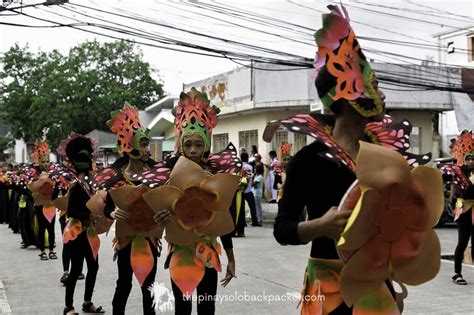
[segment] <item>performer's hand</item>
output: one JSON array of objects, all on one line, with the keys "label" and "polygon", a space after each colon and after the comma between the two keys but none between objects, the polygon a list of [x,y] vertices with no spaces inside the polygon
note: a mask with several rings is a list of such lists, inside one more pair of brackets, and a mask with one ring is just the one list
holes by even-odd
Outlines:
[{"label": "performer's hand", "polygon": [[233,260],[231,261],[229,261],[227,266],[226,275],[221,281],[221,285],[224,287],[226,287],[228,283],[233,279],[231,278],[236,278],[235,273],[235,261]]},{"label": "performer's hand", "polygon": [[154,222],[160,226],[164,227],[169,223],[172,218],[172,213],[169,211],[165,209],[163,210],[159,210],[154,216]]},{"label": "performer's hand", "polygon": [[95,224],[101,219],[101,215],[92,214],[91,216],[93,220],[94,224]]},{"label": "performer's hand", "polygon": [[112,213],[114,213],[113,218],[117,220],[121,220],[125,221],[129,218],[129,214],[128,212],[121,209],[117,209]]},{"label": "performer's hand", "polygon": [[329,238],[336,240],[339,238],[345,227],[347,223],[348,219],[352,212],[351,210],[339,211],[338,212],[337,207],[332,207],[320,218],[321,222],[321,227],[323,230],[323,235]]}]

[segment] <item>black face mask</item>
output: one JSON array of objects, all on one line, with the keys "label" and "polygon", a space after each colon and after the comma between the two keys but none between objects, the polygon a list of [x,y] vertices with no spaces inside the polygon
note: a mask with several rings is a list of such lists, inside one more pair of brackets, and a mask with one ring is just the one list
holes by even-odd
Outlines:
[{"label": "black face mask", "polygon": [[77,155],[73,162],[73,164],[77,171],[86,171],[91,169],[92,167],[91,153],[87,150],[81,150]]}]

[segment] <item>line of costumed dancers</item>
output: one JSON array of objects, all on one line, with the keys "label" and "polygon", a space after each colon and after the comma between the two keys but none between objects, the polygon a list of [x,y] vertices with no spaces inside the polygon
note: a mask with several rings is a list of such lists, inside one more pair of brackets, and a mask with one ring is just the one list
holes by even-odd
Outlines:
[{"label": "line of costumed dancers", "polygon": [[[118,273],[112,307],[114,314],[124,314],[134,277],[142,290],[143,314],[154,314],[152,291],[156,273],[169,270],[176,314],[192,314],[192,293],[202,296],[216,296],[222,251],[227,255],[227,265],[221,284],[225,287],[236,274],[232,237],[239,214],[228,210],[234,206],[242,177],[241,163],[231,142],[223,152],[211,153],[212,130],[216,127],[219,109],[211,105],[207,95],[194,89],[180,95],[179,103],[173,110],[175,117],[175,154],[159,163],[151,160],[149,131],[140,122],[138,110],[129,104],[112,113],[107,125],[117,136],[117,152],[122,155],[109,167],[98,170],[95,166],[96,153],[94,140],[73,132],[56,149],[63,163],[48,163],[49,149],[46,141],[37,141],[31,165],[23,165],[14,170],[5,168],[0,175],[1,219],[22,235],[23,247],[34,245],[39,247],[41,260],[56,259],[54,228],[57,209],[62,232],[64,273],[60,279],[66,286],[64,314],[75,314],[74,293],[77,280],[81,278],[84,260],[87,265],[82,312],[103,313],[104,309],[91,301],[99,268],[100,234],[107,233],[115,221],[115,236],[112,241]],[[314,34],[318,48],[315,60],[315,85],[322,102],[331,115],[303,114],[268,123],[263,136],[268,143],[280,127],[312,137],[316,140],[302,149],[289,162],[273,233],[279,243],[296,245],[312,242],[303,284],[301,314],[349,314],[353,313],[398,314],[403,311],[403,299],[407,294],[405,285],[418,285],[435,277],[440,267],[440,243],[433,229],[441,214],[444,204],[442,179],[438,170],[424,165],[431,160],[430,154],[416,155],[408,152],[411,123],[405,120],[397,122],[385,114],[384,94],[378,89],[377,79],[357,40],[344,7],[329,6],[330,13],[323,15],[323,27]],[[198,298],[197,314],[215,314],[215,300]],[[472,207],[470,195],[458,202],[463,214]],[[169,248],[159,265],[158,261],[162,250],[162,237]],[[394,289],[394,281],[403,289],[400,293]],[[310,297],[325,295],[323,300]]]}]

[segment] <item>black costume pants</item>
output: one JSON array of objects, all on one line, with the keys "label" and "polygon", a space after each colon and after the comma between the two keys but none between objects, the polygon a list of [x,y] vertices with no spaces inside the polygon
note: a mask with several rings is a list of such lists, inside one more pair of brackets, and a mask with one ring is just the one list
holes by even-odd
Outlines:
[{"label": "black costume pants", "polygon": [[[63,244],[62,255],[62,263],[64,272],[70,271],[69,270],[71,257],[70,253],[70,249],[69,246],[65,246],[68,244]],[[67,224],[66,217],[66,215],[64,215],[59,218],[59,220],[62,233],[64,233],[64,230]]]},{"label": "black costume pants", "polygon": [[[113,307],[113,315],[124,315],[127,302],[132,286],[133,271],[130,260],[132,243],[131,241],[127,246],[118,251],[117,266],[118,264],[118,279],[116,282],[116,288],[112,303]],[[150,286],[154,283],[157,267],[157,257],[158,253],[157,249],[150,240],[147,239],[154,258],[154,266],[145,280],[141,289],[142,293],[143,313],[144,315],[155,314],[155,311],[152,305],[153,301],[151,295]]]},{"label": "black costume pants", "polygon": [[86,260],[88,270],[85,282],[85,286],[84,301],[91,301],[93,292],[95,286],[97,273],[99,268],[98,259],[94,259],[93,253],[88,240],[86,231],[82,231],[76,239],[68,242],[65,246],[69,247],[71,258],[71,270],[66,285],[66,290],[65,301],[66,307],[73,307],[74,293],[77,280],[82,271],[83,267],[84,259]]},{"label": "black costume pants", "polygon": [[464,253],[467,247],[470,237],[471,241],[471,256],[474,260],[474,252],[473,248],[474,240],[473,233],[474,235],[474,227],[472,224],[472,209],[467,212],[462,214],[461,214],[457,221],[456,221],[458,229],[458,242],[455,251],[455,273],[460,275],[462,268],[462,262],[464,257]]},{"label": "black costume pants", "polygon": [[[203,278],[197,287],[197,314],[202,315],[213,315],[215,312],[215,299],[217,291],[217,284],[218,280],[217,271],[213,268],[205,268],[205,273]],[[185,297],[177,285],[171,279],[173,293],[175,300],[175,315],[190,315],[192,311],[192,300]]]},{"label": "black costume pants", "polygon": [[19,219],[20,229],[22,241],[25,247],[32,245],[37,246],[38,242],[37,237],[34,232],[34,213],[35,211],[33,206],[34,202],[31,195],[26,195],[26,207],[19,208]]},{"label": "black costume pants", "polygon": [[49,251],[53,251],[55,243],[55,228],[54,230],[55,222],[55,215],[50,223],[43,214],[43,206],[35,206],[35,212],[37,217],[39,229],[38,230],[38,237],[39,247],[41,251],[45,251],[45,231],[48,230]]}]

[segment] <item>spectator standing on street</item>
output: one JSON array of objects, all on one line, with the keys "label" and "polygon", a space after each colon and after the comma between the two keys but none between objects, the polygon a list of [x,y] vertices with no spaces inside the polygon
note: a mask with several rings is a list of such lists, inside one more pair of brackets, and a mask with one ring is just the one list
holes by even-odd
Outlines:
[{"label": "spectator standing on street", "polygon": [[268,173],[266,181],[266,188],[269,193],[271,193],[271,201],[268,203],[276,203],[278,196],[278,184],[281,184],[281,166],[280,162],[277,158],[276,151],[273,150],[269,152],[270,162],[271,163],[263,165],[268,169]]},{"label": "spectator standing on street", "polygon": [[256,208],[254,196],[252,190],[253,173],[252,166],[248,163],[249,157],[247,153],[242,153],[240,156],[242,163],[242,173],[246,175],[247,181],[247,186],[244,188],[242,196],[249,206],[252,222],[252,226],[259,226],[258,219],[256,213]]},{"label": "spectator standing on street", "polygon": [[257,164],[255,167],[255,174],[253,180],[252,187],[252,191],[254,196],[256,209],[256,213],[258,224],[258,226],[262,226],[263,217],[261,201],[263,193],[263,180],[264,166],[261,164]]}]

